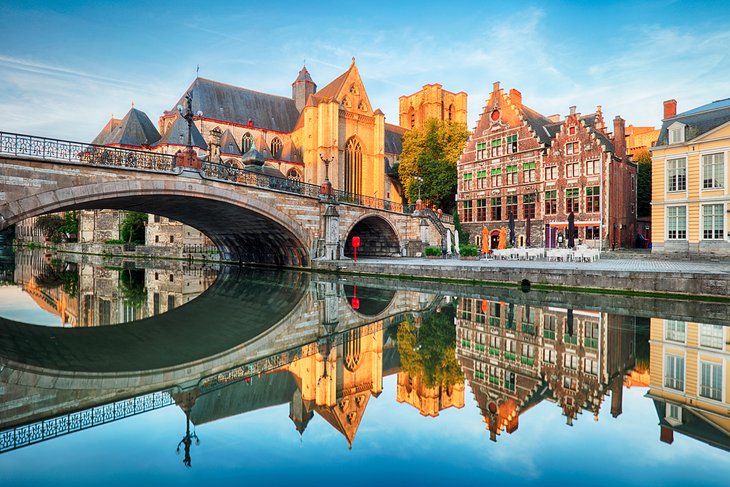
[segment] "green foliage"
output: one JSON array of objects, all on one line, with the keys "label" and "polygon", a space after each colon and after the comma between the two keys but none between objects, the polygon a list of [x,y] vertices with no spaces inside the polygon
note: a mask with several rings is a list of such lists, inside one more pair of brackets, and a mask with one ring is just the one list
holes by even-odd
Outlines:
[{"label": "green foliage", "polygon": [[135,308],[140,309],[146,304],[147,298],[147,290],[145,286],[145,271],[142,269],[126,269],[119,272],[119,285],[125,303]]},{"label": "green foliage", "polygon": [[651,215],[651,211],[652,175],[652,162],[650,153],[645,150],[638,153],[635,159],[638,165],[637,188],[637,217],[647,217]]},{"label": "green foliage", "polygon": [[147,214],[133,211],[126,211],[124,218],[120,226],[120,238],[124,243],[131,244],[145,244],[145,225],[147,221]]},{"label": "green foliage", "polygon": [[463,257],[471,257],[479,255],[480,249],[478,245],[472,245],[464,244],[460,246],[460,255]]},{"label": "green foliage", "polygon": [[[411,204],[417,200],[420,186],[421,199],[437,206],[448,212],[452,211],[455,206],[455,197],[457,186],[457,177],[456,164],[470,133],[464,124],[440,121],[435,119],[429,119],[421,129],[409,131],[403,136],[403,147],[398,168],[399,178],[403,185],[406,198]],[[424,180],[420,184],[415,177],[420,177]]]},{"label": "green foliage", "polygon": [[441,256],[442,254],[442,248],[438,247],[429,246],[425,248],[425,255],[428,256]]},{"label": "green foliage", "polygon": [[450,387],[464,381],[464,377],[455,354],[455,345],[456,335],[454,323],[455,310],[453,306],[448,306],[424,318],[418,331],[413,323],[406,321],[402,322],[397,332],[398,346],[402,369],[411,375],[420,377],[427,387]]},{"label": "green foliage", "polygon": [[455,229],[459,235],[459,244],[466,243],[469,241],[469,233],[464,230],[460,222],[458,211],[454,211],[453,216]]},{"label": "green foliage", "polygon": [[124,244],[126,243],[124,240],[120,239],[111,239],[109,240],[105,240],[105,242],[104,243],[108,245]]},{"label": "green foliage", "polygon": [[66,212],[61,216],[57,214],[41,215],[36,221],[36,225],[42,232],[46,240],[56,244],[62,242],[75,241],[77,236],[79,224],[77,211]]}]

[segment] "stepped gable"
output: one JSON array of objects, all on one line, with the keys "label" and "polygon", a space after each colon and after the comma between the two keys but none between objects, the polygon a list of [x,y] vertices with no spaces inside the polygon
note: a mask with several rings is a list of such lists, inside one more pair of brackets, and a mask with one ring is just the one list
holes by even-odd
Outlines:
[{"label": "stepped gable", "polygon": [[197,77],[175,105],[185,106],[185,93],[192,91],[193,95],[192,110],[195,115],[202,111],[202,117],[241,125],[247,125],[250,119],[255,127],[287,133],[292,132],[299,116],[294,100],[288,97],[268,94],[210,80]]},{"label": "stepped gable", "polygon": [[[615,149],[613,141],[605,132],[605,130],[599,127],[605,127],[602,112],[598,111],[593,113],[585,115],[579,117],[579,121],[588,129],[589,133],[593,134],[598,141],[602,144],[605,150],[613,153]],[[561,128],[566,122],[567,118],[558,122],[554,122],[544,126],[545,132],[549,134],[551,141],[559,133]]]},{"label": "stepped gable", "polygon": [[729,122],[730,122],[730,97],[722,100],[717,100],[711,103],[695,108],[665,119],[660,130],[656,146],[663,146],[668,144],[668,127],[676,122],[685,123],[685,142],[688,142]]},{"label": "stepped gable", "polygon": [[108,136],[104,141],[104,145],[115,145],[140,148],[144,146],[151,146],[160,140],[161,136],[153,124],[144,112],[143,112],[132,107],[125,116],[115,128],[111,130]]},{"label": "stepped gable", "polygon": [[123,119],[117,119],[112,116],[109,121],[102,129],[97,136],[93,139],[91,143],[95,145],[103,145],[107,143],[106,142],[112,131],[120,125]]},{"label": "stepped gable", "polygon": [[[154,144],[155,147],[166,145],[187,146],[187,141],[188,125],[186,120],[177,112],[174,122],[162,136],[159,141]],[[204,150],[208,150],[208,146],[198,128],[193,124],[191,127],[191,145]]]},{"label": "stepped gable", "polygon": [[238,145],[235,139],[230,130],[226,129],[223,133],[221,137],[220,148],[221,154],[236,156],[242,156],[241,150]]}]

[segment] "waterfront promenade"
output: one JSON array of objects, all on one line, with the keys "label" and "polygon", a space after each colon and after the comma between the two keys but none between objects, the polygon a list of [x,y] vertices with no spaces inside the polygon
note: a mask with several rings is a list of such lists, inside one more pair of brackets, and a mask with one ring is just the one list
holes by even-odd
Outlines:
[{"label": "waterfront promenade", "polygon": [[593,262],[555,262],[545,261],[431,259],[415,258],[381,259],[361,259],[357,261],[314,261],[312,268],[320,270],[427,279],[447,279],[519,285],[525,279],[532,285],[559,287],[681,295],[708,296],[730,298],[730,261],[681,261],[652,259],[641,256],[635,257],[624,257],[612,256]]}]

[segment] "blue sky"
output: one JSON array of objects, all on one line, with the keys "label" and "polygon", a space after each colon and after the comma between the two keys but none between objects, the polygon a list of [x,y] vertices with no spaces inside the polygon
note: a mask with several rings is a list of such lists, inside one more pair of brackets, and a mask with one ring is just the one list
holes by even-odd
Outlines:
[{"label": "blue sky", "polygon": [[0,130],[82,140],[92,139],[112,114],[122,117],[133,103],[155,122],[163,110],[171,108],[193,79],[200,64],[200,76],[261,91],[290,96],[290,86],[304,60],[320,88],[344,71],[355,56],[373,107],[381,107],[390,123],[397,123],[398,96],[415,92],[424,84],[438,82],[449,90],[469,93],[469,127],[473,127],[494,81],[522,90],[524,103],[545,114],[566,113],[572,104],[582,113],[592,112],[599,103],[608,118],[620,113],[630,124],[659,125],[663,99],[677,98],[680,111],[730,95],[730,9],[725,1],[687,2],[676,1],[622,2],[276,2],[106,2],[66,0],[62,2],[2,1],[0,20]]}]

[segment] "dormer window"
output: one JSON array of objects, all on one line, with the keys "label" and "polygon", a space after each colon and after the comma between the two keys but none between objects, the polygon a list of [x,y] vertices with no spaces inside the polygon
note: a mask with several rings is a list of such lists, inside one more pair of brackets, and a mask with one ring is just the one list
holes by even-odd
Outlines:
[{"label": "dormer window", "polygon": [[576,128],[575,126],[571,126],[570,128],[569,126],[569,134],[571,135],[575,135],[576,133]]},{"label": "dormer window", "polygon": [[669,144],[673,144],[680,143],[684,142],[685,125],[677,122],[671,125],[668,129],[668,136]]}]

